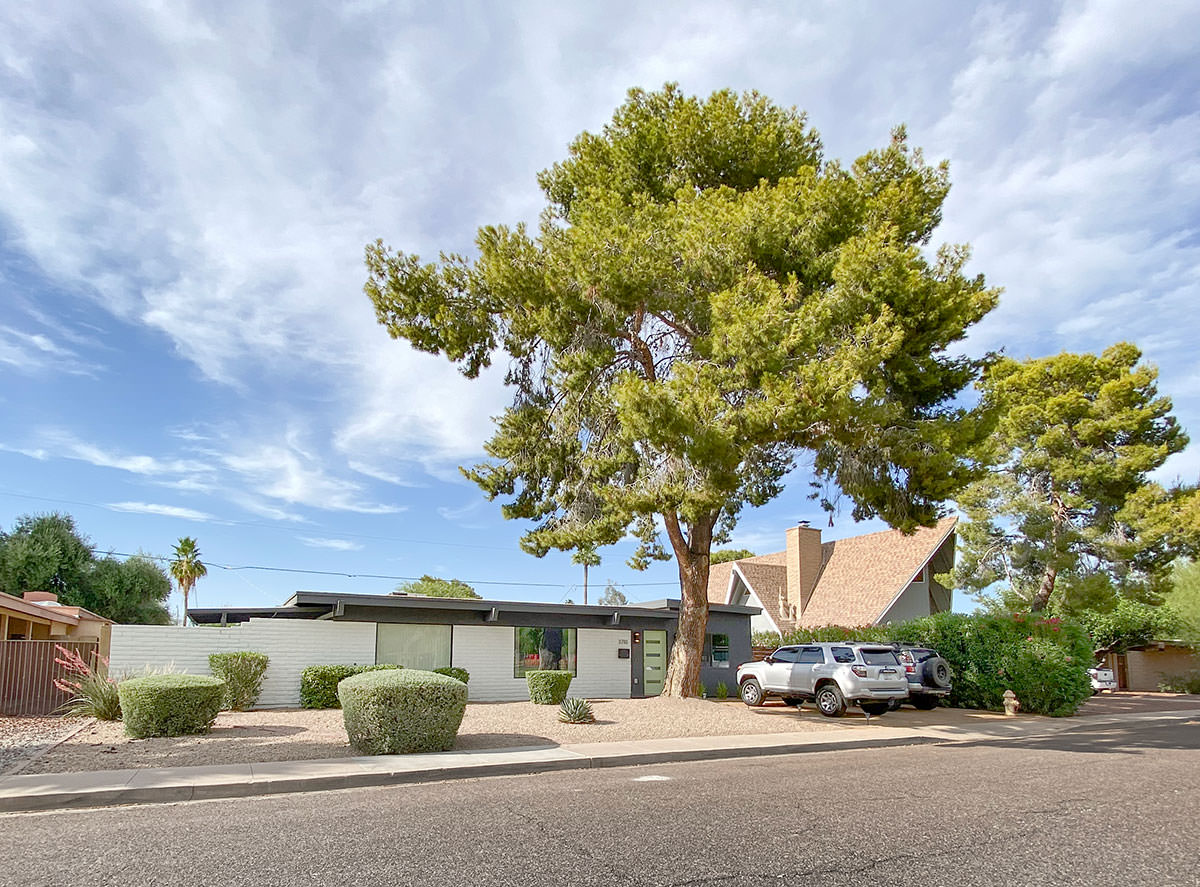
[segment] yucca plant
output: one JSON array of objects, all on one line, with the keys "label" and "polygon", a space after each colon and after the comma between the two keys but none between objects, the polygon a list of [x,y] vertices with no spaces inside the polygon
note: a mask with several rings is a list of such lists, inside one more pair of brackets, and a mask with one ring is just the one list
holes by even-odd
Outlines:
[{"label": "yucca plant", "polygon": [[590,703],[587,699],[579,698],[568,698],[561,703],[558,718],[562,723],[581,724],[595,723],[595,716]]}]

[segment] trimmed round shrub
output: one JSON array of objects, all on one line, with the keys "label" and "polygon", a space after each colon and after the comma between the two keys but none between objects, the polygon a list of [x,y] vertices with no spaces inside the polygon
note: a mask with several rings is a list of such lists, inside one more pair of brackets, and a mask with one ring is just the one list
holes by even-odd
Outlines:
[{"label": "trimmed round shrub", "polygon": [[338,684],[337,691],[343,710],[344,723],[351,746],[360,753],[369,755],[443,751],[452,748],[464,715],[468,696],[466,684],[454,678],[427,671],[406,669],[369,672],[346,678]]},{"label": "trimmed round shrub", "polygon": [[529,691],[530,701],[536,704],[559,705],[565,700],[573,676],[567,671],[531,671],[526,674],[527,685]]},{"label": "trimmed round shrub", "polygon": [[225,708],[236,711],[243,711],[249,709],[258,701],[269,660],[266,654],[248,651],[210,654],[208,658],[210,670],[214,676],[226,682],[226,696],[223,704]]},{"label": "trimmed round shrub", "polygon": [[371,671],[398,669],[402,667],[394,664],[364,665],[342,665],[316,665],[305,668],[301,674],[300,700],[302,707],[313,709],[339,708],[340,704],[337,693],[337,685],[345,678]]},{"label": "trimmed round shrub", "polygon": [[464,683],[469,683],[469,672],[465,669],[457,667],[442,667],[433,669],[434,673],[445,675],[457,679]]},{"label": "trimmed round shrub", "polygon": [[127,679],[119,682],[118,689],[126,734],[134,738],[142,738],[207,733],[221,710],[226,688],[225,682],[215,677],[181,674],[163,674]]}]

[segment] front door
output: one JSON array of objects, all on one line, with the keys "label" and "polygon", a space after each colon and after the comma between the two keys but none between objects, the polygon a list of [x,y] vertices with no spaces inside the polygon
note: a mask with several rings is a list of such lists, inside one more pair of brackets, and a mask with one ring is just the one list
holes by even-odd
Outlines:
[{"label": "front door", "polygon": [[667,661],[667,634],[665,630],[648,630],[643,632],[643,646],[644,674],[643,679],[644,693],[647,697],[660,695],[664,686]]}]

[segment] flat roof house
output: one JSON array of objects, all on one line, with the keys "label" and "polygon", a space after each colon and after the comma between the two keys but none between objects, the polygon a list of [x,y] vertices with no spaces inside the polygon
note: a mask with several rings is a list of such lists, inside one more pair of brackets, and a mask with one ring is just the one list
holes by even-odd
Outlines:
[{"label": "flat roof house", "polygon": [[838,625],[851,627],[908,620],[951,609],[951,591],[936,581],[934,575],[950,571],[954,564],[956,518],[948,517],[908,535],[895,530],[872,533],[823,543],[820,530],[803,523],[786,531],[786,550],[712,566],[707,593],[711,604],[753,606],[763,611],[752,619],[753,630],[785,633],[793,629]]},{"label": "flat roof house", "polygon": [[[307,665],[393,663],[412,668],[460,667],[468,670],[471,701],[515,701],[528,699],[525,675],[533,670],[559,670],[572,672],[571,695],[598,698],[635,698],[657,695],[662,689],[668,655],[678,623],[680,601],[671,598],[637,605],[603,606],[428,597],[394,593],[383,595],[298,591],[279,608],[194,608],[187,613],[198,626],[115,626],[113,636],[113,667],[121,670],[171,663],[191,673],[206,673],[208,653],[252,649],[271,657],[260,705],[298,706],[300,673]],[[750,621],[759,611],[755,606],[711,605],[701,679],[711,693],[720,682],[734,688],[736,665],[751,659]]]}]

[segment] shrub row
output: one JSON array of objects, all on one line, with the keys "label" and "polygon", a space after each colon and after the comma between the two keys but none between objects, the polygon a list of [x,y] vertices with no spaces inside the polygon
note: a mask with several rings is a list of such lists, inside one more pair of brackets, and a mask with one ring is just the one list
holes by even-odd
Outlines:
[{"label": "shrub row", "polygon": [[343,711],[344,723],[351,746],[360,753],[369,755],[441,751],[451,749],[464,715],[468,692],[464,682],[449,676],[427,671],[390,669],[373,670],[343,679],[336,688]]},{"label": "shrub row", "polygon": [[573,676],[567,671],[532,671],[527,673],[526,678],[531,703],[539,704],[560,705],[565,699]]},{"label": "shrub row", "polygon": [[397,670],[401,666],[388,664],[378,665],[316,665],[305,668],[301,674],[300,701],[303,708],[319,709],[338,708],[340,704],[337,689],[339,682],[347,678],[367,672],[386,670]]},{"label": "shrub row", "polygon": [[456,679],[465,684],[469,682],[469,672],[465,669],[457,667],[440,667],[432,670],[434,673],[448,676]]},{"label": "shrub row", "polygon": [[1021,613],[1004,616],[945,612],[895,625],[852,628],[834,626],[790,632],[784,636],[755,633],[754,642],[761,645],[849,641],[909,643],[934,649],[948,662],[953,672],[952,691],[947,701],[951,706],[1002,711],[1004,690],[1011,688],[1022,704],[1022,711],[1053,716],[1072,715],[1092,693],[1086,671],[1093,659],[1091,640],[1079,624]]},{"label": "shrub row", "polygon": [[1159,691],[1164,692],[1194,694],[1200,694],[1200,670],[1179,675],[1163,676],[1159,683]]},{"label": "shrub row", "polygon": [[266,654],[248,651],[209,654],[208,660],[212,675],[226,682],[226,696],[223,703],[224,708],[236,711],[243,711],[249,709],[258,701],[269,660]]},{"label": "shrub row", "polygon": [[180,674],[164,674],[126,679],[117,684],[126,735],[136,738],[183,735],[208,732],[221,709],[226,692],[226,683],[215,677]]}]

